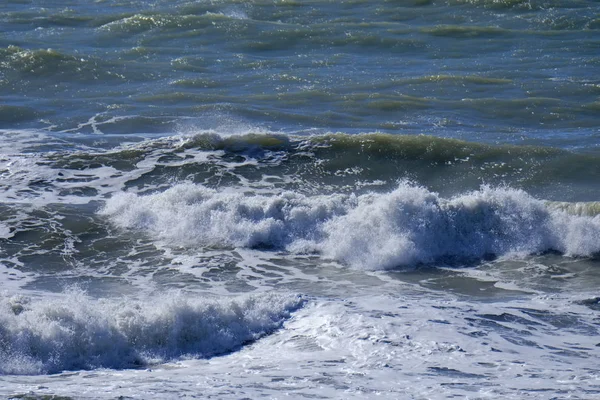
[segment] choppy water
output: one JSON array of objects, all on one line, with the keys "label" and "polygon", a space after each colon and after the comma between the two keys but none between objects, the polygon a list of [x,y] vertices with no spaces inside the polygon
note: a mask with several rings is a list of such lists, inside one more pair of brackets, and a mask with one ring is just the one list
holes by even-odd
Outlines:
[{"label": "choppy water", "polygon": [[73,398],[305,398],[594,398],[600,395],[600,304],[598,289],[600,282],[600,3],[591,0],[221,1],[6,1],[0,7],[0,397],[61,395]]}]

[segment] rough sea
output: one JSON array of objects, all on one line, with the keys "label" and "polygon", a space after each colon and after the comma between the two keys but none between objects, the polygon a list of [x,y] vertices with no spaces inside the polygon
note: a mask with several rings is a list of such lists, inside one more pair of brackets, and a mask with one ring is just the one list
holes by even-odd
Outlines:
[{"label": "rough sea", "polygon": [[284,399],[600,399],[600,3],[596,0],[143,0],[2,0],[0,7],[0,397],[15,399]]}]

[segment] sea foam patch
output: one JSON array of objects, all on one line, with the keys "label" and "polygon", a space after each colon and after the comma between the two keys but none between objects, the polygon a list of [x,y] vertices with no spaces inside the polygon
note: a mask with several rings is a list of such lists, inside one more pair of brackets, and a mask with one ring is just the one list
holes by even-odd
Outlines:
[{"label": "sea foam patch", "polygon": [[73,292],[64,297],[48,300],[20,297],[0,296],[0,374],[35,374],[56,373],[61,371],[100,368],[129,368],[181,358],[204,358],[231,352],[280,328],[291,313],[303,305],[304,300],[297,295],[266,294],[220,299],[196,298],[191,295],[162,295],[145,301],[121,299],[94,300],[79,292]]},{"label": "sea foam patch", "polygon": [[189,183],[179,184],[161,193],[145,196],[122,192],[109,200],[99,214],[106,216],[117,227],[142,231],[170,245],[193,247],[229,247],[270,248],[298,253],[319,253],[356,268],[381,269],[415,265],[419,263],[467,261],[490,257],[514,254],[534,254],[555,250],[569,256],[590,256],[600,251],[600,217],[575,215],[552,207],[521,190],[485,187],[479,190],[450,198],[445,198],[422,187],[403,182],[395,190],[385,193],[319,195],[309,196],[294,192],[270,195],[215,190]]}]

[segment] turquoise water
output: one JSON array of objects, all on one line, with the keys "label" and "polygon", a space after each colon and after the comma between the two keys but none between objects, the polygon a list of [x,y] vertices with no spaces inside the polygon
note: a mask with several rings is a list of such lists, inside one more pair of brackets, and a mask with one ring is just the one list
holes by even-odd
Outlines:
[{"label": "turquoise water", "polygon": [[61,395],[71,398],[239,398],[278,397],[443,399],[448,398],[595,398],[598,394],[600,247],[600,2],[583,0],[215,1],[5,1],[0,4],[0,397]]}]

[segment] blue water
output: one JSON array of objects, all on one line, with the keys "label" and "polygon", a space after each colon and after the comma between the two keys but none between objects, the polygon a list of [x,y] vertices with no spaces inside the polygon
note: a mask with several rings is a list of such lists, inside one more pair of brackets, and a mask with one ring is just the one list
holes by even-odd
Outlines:
[{"label": "blue water", "polygon": [[595,1],[480,1],[332,2],[130,2],[45,2],[41,4],[5,1],[0,11],[2,26],[2,87],[4,127],[31,127],[91,134],[90,117],[100,124],[119,116],[127,119],[101,125],[104,133],[163,133],[177,131],[181,124],[204,128],[224,123],[223,119],[286,131],[317,129],[349,133],[378,131],[458,137],[475,141],[540,143],[577,148],[596,146],[588,139],[597,133],[598,93],[598,7]]},{"label": "blue water", "polygon": [[211,1],[62,1],[6,0],[0,4],[0,396],[36,398],[58,395],[70,398],[250,398],[267,397],[376,398],[593,398],[598,396],[598,286],[600,282],[600,2],[591,0]]}]

